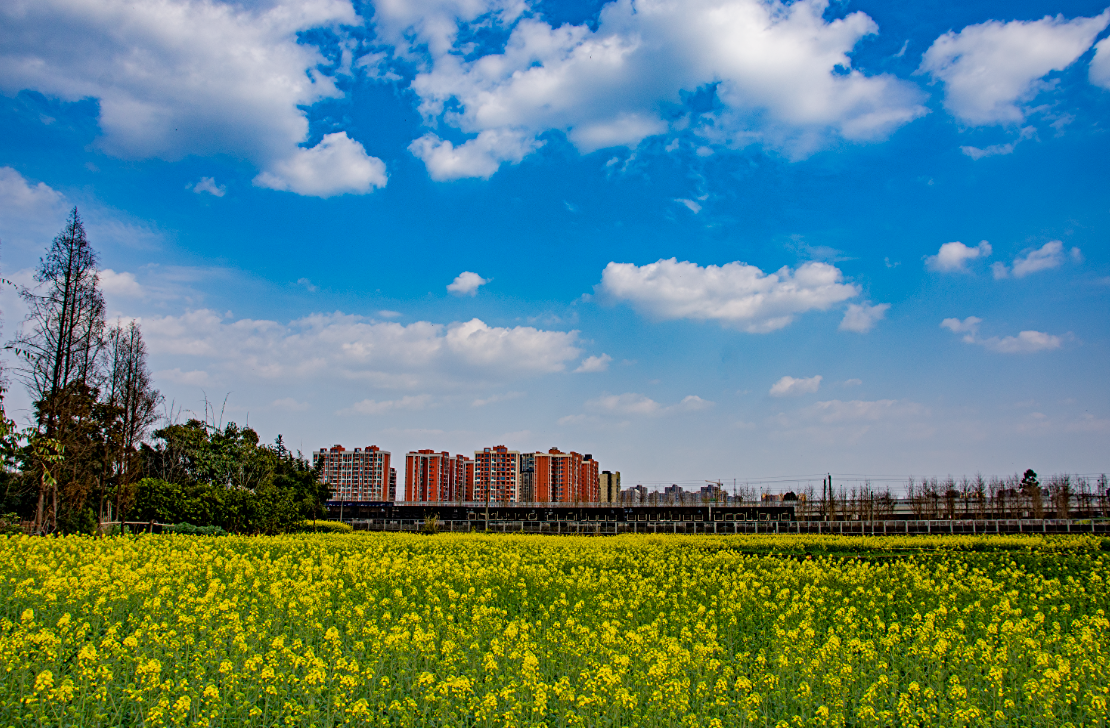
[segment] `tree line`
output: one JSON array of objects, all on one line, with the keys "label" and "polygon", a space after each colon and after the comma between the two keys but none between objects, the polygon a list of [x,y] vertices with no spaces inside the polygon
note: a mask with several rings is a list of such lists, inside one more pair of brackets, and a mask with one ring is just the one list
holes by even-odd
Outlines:
[{"label": "tree line", "polygon": [[308,461],[286,448],[280,435],[273,445],[261,444],[254,429],[214,421],[206,405],[205,416],[177,423],[171,413],[160,413],[165,401],[154,385],[139,322],[108,322],[99,279],[98,258],[75,207],[39,262],[32,286],[19,286],[5,279],[2,284],[16,287],[28,311],[15,337],[6,344],[14,380],[25,388],[33,404],[29,425],[21,428],[4,413],[3,397],[11,381],[4,370],[0,378],[0,525],[40,534],[94,532],[105,524],[136,521],[217,526],[231,532],[272,533],[298,529],[307,520],[322,515],[329,493]]}]

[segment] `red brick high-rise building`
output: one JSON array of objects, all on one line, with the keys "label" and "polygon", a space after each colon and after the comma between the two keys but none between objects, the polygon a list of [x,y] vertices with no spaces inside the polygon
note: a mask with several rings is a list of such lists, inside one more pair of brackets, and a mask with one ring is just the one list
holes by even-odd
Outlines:
[{"label": "red brick high-rise building", "polygon": [[322,448],[313,454],[313,465],[322,462],[321,481],[331,486],[330,500],[345,501],[384,501],[393,499],[390,490],[390,452],[381,450],[376,445],[347,451],[342,445],[336,445],[329,449]]},{"label": "red brick high-rise building", "polygon": [[520,499],[521,459],[519,451],[509,451],[503,444],[490,448],[485,448],[481,451],[475,451],[472,501],[508,502],[516,502]]},{"label": "red brick high-rise building", "polygon": [[599,500],[600,477],[598,463],[590,454],[582,455],[576,452],[563,453],[556,448],[552,448],[546,453],[536,453],[533,480],[534,499],[538,502],[583,503],[593,503]]},{"label": "red brick high-rise building", "polygon": [[409,452],[406,457],[405,501],[443,502],[468,500],[472,497],[474,472],[474,462],[460,454],[453,457],[447,452],[437,452],[427,449]]}]

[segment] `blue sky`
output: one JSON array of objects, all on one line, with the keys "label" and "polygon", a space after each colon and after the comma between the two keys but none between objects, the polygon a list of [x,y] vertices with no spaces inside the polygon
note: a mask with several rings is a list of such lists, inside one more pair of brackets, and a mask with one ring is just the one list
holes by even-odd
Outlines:
[{"label": "blue sky", "polygon": [[[227,399],[225,417],[304,449],[377,444],[396,453],[428,447],[468,453],[488,445],[590,452],[633,485],[827,472],[884,476],[1110,470],[1109,316],[1110,9],[1099,3],[770,3],[742,0],[547,3],[512,0],[161,2],[41,0],[6,4],[0,11],[0,263],[4,276],[24,283],[70,207],[77,204],[102,259],[102,282],[113,317],[141,320],[159,390],[186,415]],[[5,338],[17,333],[23,310],[9,292],[3,300]],[[28,400],[13,380],[8,412],[26,418]]]}]

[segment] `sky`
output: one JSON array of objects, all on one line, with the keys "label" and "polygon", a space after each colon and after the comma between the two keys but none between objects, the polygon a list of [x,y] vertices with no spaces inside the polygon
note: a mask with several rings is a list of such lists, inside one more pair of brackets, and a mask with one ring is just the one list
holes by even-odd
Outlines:
[{"label": "sky", "polygon": [[[34,266],[75,205],[100,256],[101,282],[112,321],[139,320],[167,417],[233,421],[302,450],[378,445],[395,456],[421,448],[467,453],[488,446],[590,453],[628,485],[837,476],[876,479],[1025,471],[1099,474],[1110,470],[1110,7],[1091,2],[854,2],[727,0],[560,1],[492,0],[267,1],[11,0],[0,5],[0,276],[31,286]],[[5,342],[17,336],[25,313],[12,285],[0,292]],[[8,357],[8,415],[26,423],[30,402]]]}]

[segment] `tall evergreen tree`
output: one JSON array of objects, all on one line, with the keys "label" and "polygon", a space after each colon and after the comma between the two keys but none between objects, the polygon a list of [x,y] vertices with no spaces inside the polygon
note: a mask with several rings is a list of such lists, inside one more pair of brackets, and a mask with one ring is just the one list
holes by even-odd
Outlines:
[{"label": "tall evergreen tree", "polygon": [[[97,255],[88,241],[82,221],[75,206],[37,268],[35,279],[40,286],[20,292],[29,309],[23,330],[15,343],[24,353],[18,373],[28,387],[35,402],[38,432],[46,441],[60,444],[50,455],[51,447],[31,449],[28,454],[29,463],[39,474],[35,526],[38,533],[57,529],[59,515],[59,488],[63,490],[62,501],[74,511],[82,511],[91,489],[88,473],[78,471],[73,458],[92,454],[85,452],[89,437],[104,413],[95,411],[100,376],[98,360],[104,346],[105,310],[103,297],[98,288]],[[63,470],[59,461],[68,446],[70,461]]]}]

